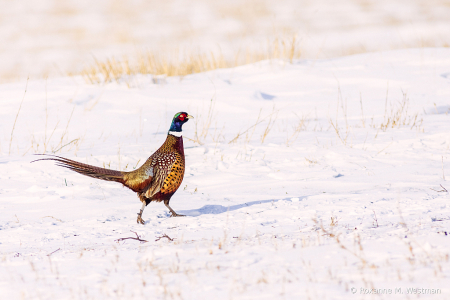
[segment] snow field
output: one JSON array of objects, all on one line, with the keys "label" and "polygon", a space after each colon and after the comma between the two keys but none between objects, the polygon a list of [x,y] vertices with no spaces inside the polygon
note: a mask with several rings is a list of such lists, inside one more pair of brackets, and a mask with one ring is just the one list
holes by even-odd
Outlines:
[{"label": "snow field", "polygon": [[[422,299],[444,299],[449,292],[449,199],[447,189],[450,144],[449,125],[450,49],[434,48],[371,53],[328,60],[300,60],[293,64],[271,61],[177,78],[166,78],[165,83],[153,84],[150,76],[136,76],[134,89],[123,84],[87,85],[80,77],[30,81],[24,98],[25,82],[1,85],[0,201],[0,296],[6,299],[204,299],[372,299],[415,298],[411,288],[425,289]],[[183,127],[187,167],[183,184],[171,200],[172,209],[188,217],[172,219],[163,204],[150,204],[144,212],[145,226],[135,224],[140,204],[133,193],[117,184],[94,180],[44,162],[31,163],[37,153],[47,152],[95,165],[130,171],[139,165],[163,143],[173,114],[184,110],[195,116]],[[130,239],[116,240],[137,235],[146,242]]]}]

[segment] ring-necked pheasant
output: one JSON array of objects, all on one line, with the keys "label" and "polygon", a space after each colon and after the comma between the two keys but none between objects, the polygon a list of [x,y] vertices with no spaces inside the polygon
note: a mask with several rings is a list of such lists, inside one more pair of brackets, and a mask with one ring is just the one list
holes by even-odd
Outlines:
[{"label": "ring-necked pheasant", "polygon": [[159,202],[163,201],[166,206],[174,217],[181,216],[174,211],[169,205],[170,199],[180,186],[184,176],[185,168],[185,160],[182,133],[182,125],[193,117],[185,112],[180,112],[174,115],[165,143],[154,153],[153,153],[141,167],[131,172],[124,172],[97,167],[77,162],[72,160],[57,156],[35,160],[35,161],[46,160],[51,160],[56,161],[58,165],[87,176],[108,181],[113,181],[121,183],[125,186],[136,192],[140,200],[143,204],[137,218],[138,223],[144,224],[142,217],[143,212],[146,206],[152,201]]}]

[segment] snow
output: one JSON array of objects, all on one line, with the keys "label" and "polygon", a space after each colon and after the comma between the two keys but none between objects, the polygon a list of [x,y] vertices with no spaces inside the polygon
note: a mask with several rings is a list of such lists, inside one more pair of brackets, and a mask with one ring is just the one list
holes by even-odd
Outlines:
[{"label": "snow", "polygon": [[[309,299],[399,299],[403,298],[444,299],[449,292],[449,193],[441,190],[449,188],[450,116],[450,48],[421,48],[371,53],[326,60],[300,60],[290,64],[280,61],[266,61],[233,69],[224,69],[182,77],[169,78],[155,85],[150,75],[124,79],[132,88],[125,83],[89,85],[80,77],[72,77],[25,81],[0,85],[0,209],[0,293],[2,299]],[[181,110],[195,116],[183,128],[187,167],[183,184],[170,202],[172,209],[188,217],[171,218],[164,204],[150,204],[143,213],[144,225],[136,224],[136,217],[141,205],[134,193],[118,184],[85,177],[45,161],[31,163],[35,153],[53,153],[85,163],[114,169],[131,170],[145,161],[164,141],[172,116]],[[400,123],[383,127],[395,115]],[[130,239],[116,240],[137,235],[146,242]]]},{"label": "snow", "polygon": [[0,80],[16,81],[30,76],[34,79],[77,73],[94,63],[94,57],[101,61],[112,58],[121,59],[125,54],[132,60],[136,53],[149,51],[165,56],[180,52],[189,54],[213,52],[216,57],[223,53],[229,60],[234,60],[237,54],[248,50],[250,54],[265,51],[274,39],[289,41],[296,35],[302,58],[314,59],[334,57],[364,52],[417,47],[448,47],[450,43],[450,7],[448,0],[342,0],[338,1],[322,0],[309,1],[305,0],[221,0],[212,1],[192,0],[188,2],[181,0],[154,1],[66,0],[12,1],[2,0],[0,14]]}]

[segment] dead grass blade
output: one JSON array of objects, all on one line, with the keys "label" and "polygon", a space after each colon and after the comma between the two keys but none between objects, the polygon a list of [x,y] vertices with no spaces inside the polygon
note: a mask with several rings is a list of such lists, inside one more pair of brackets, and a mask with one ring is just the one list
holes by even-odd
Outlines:
[{"label": "dead grass blade", "polygon": [[23,102],[27,91],[28,81],[29,81],[29,77],[28,76],[25,89],[24,94],[22,99],[17,113],[15,119],[11,133],[9,146],[9,150],[8,155],[10,155],[11,151],[11,146],[13,138],[13,135],[16,124],[21,108]]}]

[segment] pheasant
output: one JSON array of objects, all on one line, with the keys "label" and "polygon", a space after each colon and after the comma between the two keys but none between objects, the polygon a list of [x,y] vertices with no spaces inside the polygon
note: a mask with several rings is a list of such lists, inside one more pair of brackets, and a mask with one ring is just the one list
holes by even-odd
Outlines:
[{"label": "pheasant", "polygon": [[182,128],[183,124],[193,117],[185,112],[178,112],[173,119],[166,140],[163,144],[156,152],[152,154],[142,166],[135,170],[130,172],[124,172],[97,167],[75,161],[58,156],[51,155],[52,157],[35,160],[35,161],[48,160],[56,161],[58,166],[66,167],[71,170],[86,176],[108,181],[113,181],[121,183],[126,187],[137,193],[140,200],[143,203],[137,218],[137,223],[144,224],[142,217],[143,212],[146,206],[151,202],[159,202],[163,201],[173,217],[184,216],[176,213],[169,205],[170,199],[180,186],[184,176],[185,168],[185,160],[182,133]]}]

